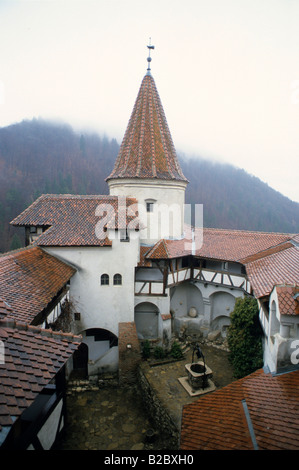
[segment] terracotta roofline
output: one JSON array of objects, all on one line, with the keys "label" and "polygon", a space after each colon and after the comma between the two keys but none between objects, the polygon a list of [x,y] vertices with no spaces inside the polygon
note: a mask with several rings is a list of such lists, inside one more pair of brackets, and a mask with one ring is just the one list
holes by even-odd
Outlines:
[{"label": "terracotta roofline", "polygon": [[69,342],[80,342],[81,344],[82,339],[82,335],[75,335],[72,333],[67,333],[60,331],[56,331],[49,329],[45,329],[38,326],[30,325],[28,323],[17,321],[11,318],[2,318],[0,321],[0,328],[7,328],[16,329],[19,331],[27,331],[39,334],[42,336],[60,340],[65,340]]},{"label": "terracotta roofline", "polygon": [[[78,269],[75,265],[56,254],[54,255],[50,253],[43,248],[42,246],[38,245],[38,239],[31,244],[25,247],[20,248],[4,253],[0,253],[0,259],[3,258],[14,258],[14,257],[19,255],[26,251],[29,251],[34,249],[39,250],[52,258],[57,260],[73,269],[75,271]],[[75,273],[75,272],[70,276],[71,278]],[[46,244],[45,247],[47,248]]]},{"label": "terracotta roofline", "polygon": [[272,246],[266,249],[249,256],[246,257],[239,260],[242,264],[247,264],[272,255],[280,252],[293,247],[294,246],[292,242],[290,241],[286,241],[288,242],[283,242],[279,244],[275,245]]},{"label": "terracotta roofline", "polygon": [[278,283],[280,284],[276,284],[273,286],[273,290],[276,287],[285,287],[298,288],[299,290],[299,284],[295,283]]},{"label": "terracotta roofline", "polygon": [[14,257],[13,256],[23,252],[23,251],[27,251],[34,247],[32,243],[31,245],[30,245],[6,252],[2,253],[0,253],[0,258],[10,257]]},{"label": "terracotta roofline", "polygon": [[[288,236],[290,241],[291,241],[291,239],[295,237],[297,234],[286,232],[276,232],[272,231],[272,232],[253,230],[235,229],[223,228],[207,227],[203,227],[205,231],[206,230],[210,230],[222,232],[238,233],[251,234],[267,235]],[[191,228],[191,224],[184,224],[186,225]],[[192,228],[198,228],[192,226]]]}]

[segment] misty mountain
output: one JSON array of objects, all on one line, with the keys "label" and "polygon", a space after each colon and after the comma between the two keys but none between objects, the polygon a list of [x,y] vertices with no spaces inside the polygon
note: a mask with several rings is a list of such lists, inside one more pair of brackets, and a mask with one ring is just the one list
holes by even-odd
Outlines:
[{"label": "misty mountain", "polygon": [[[108,186],[105,180],[112,170],[119,148],[116,139],[89,132],[76,132],[68,125],[35,119],[0,128],[0,253],[23,246],[23,230],[8,225],[10,221],[42,194],[47,193],[76,194],[108,194]],[[242,170],[228,164],[215,163],[199,158],[191,158],[179,155],[182,170],[190,182],[186,192],[186,203],[203,204],[205,226],[209,227],[299,233],[299,204],[290,200],[261,181]]]}]

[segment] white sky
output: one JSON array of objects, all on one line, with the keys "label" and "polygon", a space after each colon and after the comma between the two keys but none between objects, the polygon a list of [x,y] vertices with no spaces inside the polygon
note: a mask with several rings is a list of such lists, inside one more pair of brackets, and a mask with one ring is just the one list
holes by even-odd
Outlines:
[{"label": "white sky", "polygon": [[163,105],[177,152],[231,163],[258,177],[291,199],[299,202],[298,168],[299,152],[299,0],[26,0],[0,0],[0,127],[35,117],[58,119],[67,122],[75,128],[89,128],[121,142],[143,77],[146,72],[148,51],[146,47],[150,36],[155,49],[152,53],[151,68]]}]

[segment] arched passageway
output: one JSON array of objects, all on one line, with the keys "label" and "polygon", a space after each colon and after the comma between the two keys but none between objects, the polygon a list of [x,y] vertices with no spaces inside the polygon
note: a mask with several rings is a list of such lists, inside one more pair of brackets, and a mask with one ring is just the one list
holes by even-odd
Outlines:
[{"label": "arched passageway", "polygon": [[226,292],[221,291],[213,293],[210,297],[211,309],[211,330],[220,330],[223,337],[226,337],[227,333],[227,329],[231,322],[230,315],[234,308],[235,304],[235,296]]},{"label": "arched passageway", "polygon": [[171,295],[171,302],[170,307],[173,314],[176,318],[186,316],[189,314],[192,307],[196,309],[196,315],[202,315],[204,310],[203,297],[200,290],[194,285],[188,282],[185,282],[173,288]]},{"label": "arched passageway", "polygon": [[84,343],[82,342],[76,351],[74,352],[73,357],[73,375],[75,375],[81,378],[86,378],[88,374],[88,346]]},{"label": "arched passageway", "polygon": [[157,306],[150,302],[143,302],[136,305],[135,309],[134,318],[136,326],[137,333],[139,339],[156,339],[158,336],[158,326],[159,310]]}]

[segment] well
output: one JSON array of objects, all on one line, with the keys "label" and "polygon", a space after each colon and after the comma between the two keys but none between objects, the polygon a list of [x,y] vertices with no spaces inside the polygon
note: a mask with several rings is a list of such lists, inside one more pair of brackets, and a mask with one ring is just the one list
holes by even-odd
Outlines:
[{"label": "well", "polygon": [[[211,380],[212,376],[212,370],[206,365],[204,356],[198,344],[196,344],[193,349],[192,359],[191,363],[184,365],[188,375],[186,377],[182,377],[178,379],[182,385],[186,390],[190,396],[194,396],[209,392],[215,390],[215,386]],[[194,362],[193,358],[195,351],[198,358],[202,357],[203,361]]]}]

